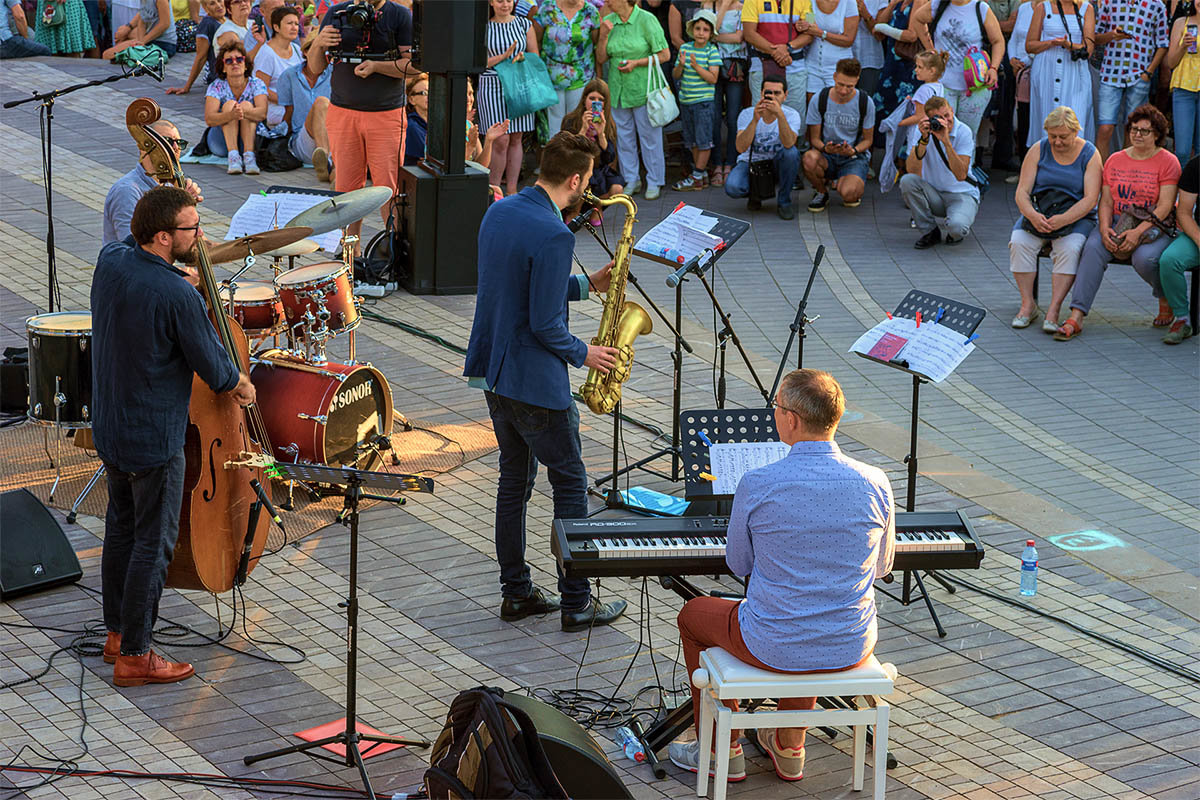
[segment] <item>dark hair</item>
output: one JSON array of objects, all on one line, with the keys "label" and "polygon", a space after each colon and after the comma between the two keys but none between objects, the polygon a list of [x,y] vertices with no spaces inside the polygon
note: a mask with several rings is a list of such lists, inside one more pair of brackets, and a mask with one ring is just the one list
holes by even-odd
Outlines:
[{"label": "dark hair", "polygon": [[540,177],[551,185],[563,184],[576,174],[583,175],[594,165],[594,161],[600,154],[598,146],[587,137],[571,132],[561,131],[552,137],[543,149],[540,162]]},{"label": "dark hair", "polygon": [[159,232],[169,231],[174,228],[178,214],[184,208],[196,206],[196,201],[189,193],[179,188],[170,186],[159,186],[151,189],[142,196],[136,205],[132,217],[130,227],[135,240],[140,245],[144,245],[152,241]]},{"label": "dark hair", "polygon": [[582,124],[583,115],[590,112],[590,108],[587,104],[587,96],[593,92],[601,94],[604,99],[605,135],[611,141],[616,141],[616,131],[611,112],[611,94],[607,83],[602,79],[597,77],[592,79],[583,89],[579,102],[575,108],[564,117],[561,129],[573,133],[578,132]]},{"label": "dark hair", "polygon": [[797,414],[806,429],[812,432],[826,432],[836,427],[845,409],[845,398],[839,383],[827,372],[810,369],[796,369],[783,378],[778,396],[778,405]]},{"label": "dark hair", "polygon": [[292,6],[285,5],[275,9],[271,14],[270,23],[272,31],[282,23],[283,19],[289,15],[293,15],[301,20],[301,13],[299,9]]},{"label": "dark hair", "polygon": [[858,78],[861,74],[861,64],[856,58],[846,58],[838,61],[836,64],[835,72],[843,75],[847,77]]},{"label": "dark hair", "polygon": [[1165,115],[1156,107],[1148,102],[1135,109],[1130,113],[1125,126],[1125,142],[1130,143],[1130,129],[1135,122],[1144,120],[1149,122],[1154,131],[1155,139],[1155,145],[1161,147],[1165,140],[1169,126]]},{"label": "dark hair", "polygon": [[785,93],[788,91],[788,84],[786,76],[778,75],[764,75],[762,82],[763,87],[768,83],[775,83],[779,85],[783,88]]},{"label": "dark hair", "polygon": [[247,51],[242,41],[238,40],[218,50],[215,65],[217,76],[222,79],[226,79],[226,70],[224,62],[225,56],[232,52],[240,52],[245,59],[245,74],[248,80],[253,74],[253,60]]},{"label": "dark hair", "polygon": [[225,9],[227,18],[229,17],[233,3],[239,0],[224,0]]}]

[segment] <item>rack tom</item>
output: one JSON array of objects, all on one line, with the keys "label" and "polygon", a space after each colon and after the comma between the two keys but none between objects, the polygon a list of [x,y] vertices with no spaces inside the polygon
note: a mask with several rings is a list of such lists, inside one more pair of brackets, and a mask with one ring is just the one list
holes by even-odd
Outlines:
[{"label": "rack tom", "polygon": [[360,323],[360,315],[353,296],[350,268],[340,262],[323,262],[278,274],[274,279],[283,307],[289,330],[303,337],[307,332],[304,328],[307,313],[314,321],[308,327],[315,330],[323,328],[319,320],[325,319],[324,327],[334,334],[350,331]]},{"label": "rack tom", "polygon": [[281,332],[285,319],[283,306],[274,284],[266,282],[246,282],[237,284],[231,305],[229,301],[229,287],[223,286],[220,290],[221,301],[244,330],[246,334],[252,338],[265,336]]},{"label": "rack tom", "polygon": [[92,319],[90,311],[65,311],[37,315],[26,319],[29,359],[29,420],[37,424],[61,426],[67,428],[91,428],[92,378],[91,359]]}]

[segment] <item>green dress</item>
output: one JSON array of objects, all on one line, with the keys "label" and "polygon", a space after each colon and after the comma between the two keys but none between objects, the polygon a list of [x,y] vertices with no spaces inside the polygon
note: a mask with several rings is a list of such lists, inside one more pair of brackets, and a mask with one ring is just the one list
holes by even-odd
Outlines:
[{"label": "green dress", "polygon": [[65,19],[60,25],[48,26],[42,22],[47,0],[38,0],[35,36],[35,40],[50,48],[51,52],[56,55],[79,53],[96,46],[83,0],[62,0]]}]

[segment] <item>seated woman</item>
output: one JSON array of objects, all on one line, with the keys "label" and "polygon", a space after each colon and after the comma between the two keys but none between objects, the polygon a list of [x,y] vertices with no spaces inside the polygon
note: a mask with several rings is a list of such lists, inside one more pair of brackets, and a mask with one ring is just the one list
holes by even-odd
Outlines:
[{"label": "seated woman", "polygon": [[[268,106],[266,127],[270,129],[276,128],[282,122],[285,111],[279,100],[275,84],[286,69],[302,62],[304,58],[297,40],[300,30],[300,11],[292,6],[280,6],[271,13],[270,21],[272,36],[260,47],[254,57],[255,75],[268,89]],[[270,135],[284,135],[285,131],[277,131]]]},{"label": "seated woman", "polygon": [[408,105],[403,166],[413,166],[424,157],[428,122],[428,102],[429,86],[427,73],[421,73],[408,78],[406,82],[406,96]]},{"label": "seated woman", "polygon": [[225,20],[225,5],[223,0],[203,0],[203,5],[206,15],[200,21],[195,34],[195,57],[185,85],[181,87],[172,87],[165,90],[167,94],[187,94],[203,71],[206,85],[215,79],[215,61],[217,52],[216,31]]},{"label": "seated woman", "polygon": [[1111,155],[1103,167],[1103,186],[1098,210],[1099,224],[1089,235],[1081,256],[1072,292],[1070,317],[1060,326],[1053,338],[1060,341],[1072,339],[1082,333],[1082,319],[1090,310],[1109,262],[1131,263],[1138,275],[1150,285],[1159,303],[1159,312],[1153,323],[1156,328],[1171,325],[1173,315],[1163,293],[1159,279],[1159,258],[1171,241],[1151,220],[1140,221],[1131,213],[1124,222],[1120,218],[1131,209],[1149,210],[1160,220],[1165,220],[1175,204],[1181,169],[1177,157],[1162,146],[1167,136],[1169,122],[1154,105],[1144,104],[1129,114],[1125,130],[1128,147]]},{"label": "seated woman", "polygon": [[1163,253],[1160,259],[1160,279],[1165,297],[1172,310],[1174,320],[1162,341],[1169,345],[1175,345],[1194,335],[1198,320],[1192,319],[1188,301],[1186,272],[1200,266],[1200,167],[1200,156],[1194,156],[1184,165],[1179,184],[1177,219],[1179,233]]},{"label": "seated woman", "polygon": [[[786,673],[846,671],[860,665],[872,655],[878,636],[873,582],[891,572],[895,547],[894,499],[888,478],[881,470],[845,456],[833,439],[846,402],[840,386],[829,373],[801,368],[783,377],[773,415],[780,440],[791,447],[787,457],[744,474],[737,486],[727,531],[726,561],[734,574],[749,577],[745,601],[705,596],[687,601],[677,618],[688,677],[698,668],[700,651],[719,646],[739,660],[757,668]],[[759,729],[756,738],[782,780],[794,781],[803,777],[805,728]],[[699,742],[671,742],[668,755],[677,766],[698,771]],[[745,761],[737,730],[732,733],[728,780],[745,779]],[[780,710],[812,710],[816,697],[780,699]],[[699,690],[693,687],[694,725],[699,726]],[[736,699],[725,704],[737,711]]]},{"label": "seated woman", "polygon": [[154,45],[162,49],[169,59],[177,53],[177,36],[173,13],[169,0],[142,0],[139,11],[128,25],[122,26],[113,34],[114,46],[105,50],[101,57],[110,61],[116,54],[129,47],[143,45]]},{"label": "seated woman", "polygon": [[1017,206],[1022,215],[1014,227],[1010,239],[1010,264],[1020,295],[1021,306],[1011,323],[1013,328],[1025,328],[1035,321],[1039,313],[1033,293],[1039,250],[1050,242],[1053,267],[1051,299],[1042,328],[1047,333],[1057,332],[1061,305],[1074,282],[1081,252],[1096,223],[1095,207],[1100,196],[1102,165],[1097,149],[1080,136],[1081,125],[1074,111],[1067,106],[1058,106],[1047,115],[1044,125],[1046,136],[1032,146],[1024,158],[1015,197]]},{"label": "seated woman", "polygon": [[[616,131],[611,112],[609,87],[603,79],[595,78],[585,86],[579,104],[563,119],[562,130],[580,134],[594,141],[600,150],[600,155],[595,163],[588,188],[591,193],[601,199],[609,198],[624,191],[623,179],[618,171],[616,141]],[[599,227],[602,221],[599,209],[593,209],[591,221],[593,225]],[[578,209],[569,209],[564,213],[573,216],[578,213]]]},{"label": "seated woman", "polygon": [[254,151],[256,125],[267,117],[267,90],[260,79],[251,76],[254,65],[241,41],[233,41],[222,46],[217,64],[217,79],[208,88],[205,101],[205,122],[209,127],[207,134],[208,145],[214,155],[228,155],[228,174],[258,174],[259,170]]}]

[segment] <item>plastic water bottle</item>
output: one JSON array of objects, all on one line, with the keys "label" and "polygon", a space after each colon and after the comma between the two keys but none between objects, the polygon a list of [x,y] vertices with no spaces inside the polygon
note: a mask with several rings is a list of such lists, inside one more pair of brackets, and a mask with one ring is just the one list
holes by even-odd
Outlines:
[{"label": "plastic water bottle", "polygon": [[622,747],[627,758],[636,762],[644,762],[646,759],[645,751],[640,741],[631,729],[626,726],[621,726],[616,731],[615,736],[615,740],[618,745]]},{"label": "plastic water bottle", "polygon": [[1037,591],[1038,557],[1034,540],[1031,539],[1027,541],[1021,557],[1020,594],[1024,596],[1035,596]]}]

